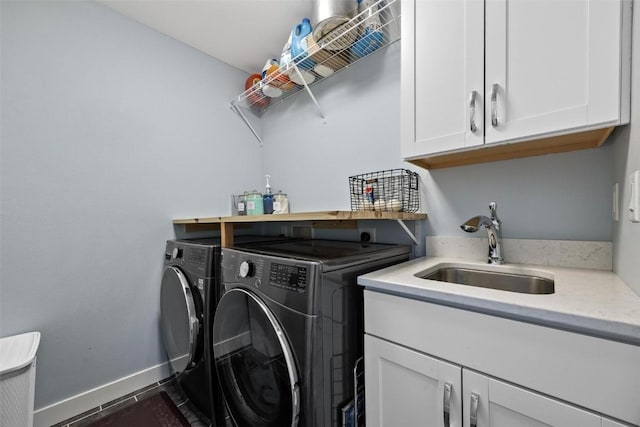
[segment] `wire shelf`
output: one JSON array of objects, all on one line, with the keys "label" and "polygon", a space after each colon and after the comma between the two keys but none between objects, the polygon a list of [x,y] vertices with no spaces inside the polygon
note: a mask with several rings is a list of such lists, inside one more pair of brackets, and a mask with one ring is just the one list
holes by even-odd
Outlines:
[{"label": "wire shelf", "polygon": [[[354,17],[316,41],[310,35],[308,41],[308,50],[292,58],[291,62],[279,66],[277,70],[266,76],[257,84],[243,92],[231,101],[231,106],[242,115],[238,107],[248,109],[255,115],[259,117],[267,110],[301,91],[306,90],[318,108],[317,102],[310,89],[320,82],[329,78],[353,64],[392,44],[400,39],[400,25],[399,0],[378,0],[367,9],[354,13]],[[276,93],[282,92],[280,96],[270,97],[264,93],[273,92],[272,88],[277,88]],[[367,32],[367,27],[371,28],[373,22],[375,26],[376,32]],[[316,66],[310,67],[314,62]]]}]

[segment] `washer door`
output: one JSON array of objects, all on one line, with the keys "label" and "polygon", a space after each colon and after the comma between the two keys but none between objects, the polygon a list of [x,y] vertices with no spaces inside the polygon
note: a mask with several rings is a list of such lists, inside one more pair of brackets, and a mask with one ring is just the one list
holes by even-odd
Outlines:
[{"label": "washer door", "polygon": [[257,427],[276,427],[297,426],[300,409],[300,401],[297,372],[289,343],[278,321],[263,301],[252,292],[237,287],[224,294],[218,305],[215,316],[213,330],[213,349],[215,364],[221,389],[226,401],[230,414],[237,425]]},{"label": "washer door", "polygon": [[198,348],[199,319],[193,294],[186,277],[178,268],[170,266],[165,269],[161,283],[161,323],[163,338],[169,361],[174,373],[180,374],[194,365]]}]

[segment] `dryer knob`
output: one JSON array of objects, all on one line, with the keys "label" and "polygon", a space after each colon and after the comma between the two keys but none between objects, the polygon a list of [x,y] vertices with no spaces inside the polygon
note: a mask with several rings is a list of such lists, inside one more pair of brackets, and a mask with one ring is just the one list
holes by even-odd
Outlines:
[{"label": "dryer knob", "polygon": [[242,278],[245,278],[253,276],[254,272],[254,266],[252,262],[250,261],[243,261],[240,265],[239,273]]},{"label": "dryer knob", "polygon": [[182,256],[182,249],[178,248],[174,248],[172,252],[171,258],[174,259],[181,258]]}]

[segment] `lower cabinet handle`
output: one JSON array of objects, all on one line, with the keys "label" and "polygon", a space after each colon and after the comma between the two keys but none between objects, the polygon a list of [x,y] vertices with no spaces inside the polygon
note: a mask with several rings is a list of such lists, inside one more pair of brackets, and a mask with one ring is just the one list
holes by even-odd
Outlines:
[{"label": "lower cabinet handle", "polygon": [[450,427],[450,403],[451,399],[452,387],[453,387],[451,383],[445,383],[444,388],[443,407],[444,427]]},{"label": "lower cabinet handle", "polygon": [[477,131],[477,127],[475,119],[475,108],[477,93],[475,90],[471,92],[469,101],[470,117],[470,131],[473,133]]},{"label": "lower cabinet handle", "polygon": [[498,126],[497,109],[497,94],[499,86],[496,82],[492,86],[490,98],[491,102],[491,124],[494,128]]},{"label": "lower cabinet handle", "polygon": [[477,427],[478,423],[477,420],[477,416],[479,400],[479,396],[475,393],[471,393],[470,404],[470,427]]}]

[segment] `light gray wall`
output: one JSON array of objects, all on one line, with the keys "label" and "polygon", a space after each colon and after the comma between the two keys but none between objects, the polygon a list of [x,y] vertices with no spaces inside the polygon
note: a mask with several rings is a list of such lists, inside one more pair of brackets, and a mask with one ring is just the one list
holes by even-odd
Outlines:
[{"label": "light gray wall", "polygon": [[424,207],[429,216],[418,235],[465,235],[458,226],[471,216],[488,213],[488,203],[495,199],[504,225],[504,237],[610,241],[612,234],[610,204],[613,162],[611,144],[596,149],[431,171],[421,170],[401,161],[399,124],[400,110],[400,45],[396,44],[377,55],[366,59],[317,86],[314,92],[327,115],[327,123],[323,124],[305,93],[296,94],[296,99],[270,110],[264,119],[263,169],[272,175],[273,187],[288,192],[292,208],[298,211],[337,209],[349,209],[348,177],[357,174],[407,166],[420,172]]},{"label": "light gray wall", "polygon": [[628,176],[633,172],[640,169],[640,97],[637,93],[640,87],[640,7],[636,4],[633,10],[633,20],[635,24],[633,30],[632,53],[632,93],[636,93],[632,98],[631,119],[631,124],[617,131],[613,136],[615,142],[614,149],[614,181],[620,183],[620,221],[614,224],[613,232],[614,252],[614,270],[634,291],[640,295],[640,247],[640,224],[630,222],[627,215],[630,193]]},{"label": "light gray wall", "polygon": [[247,75],[98,5],[84,2],[1,2],[1,88],[2,92],[1,181],[0,336],[36,330],[43,332],[38,357],[36,409],[166,361],[158,327],[160,282],[165,240],[174,237],[172,218],[229,213],[229,195],[260,182],[260,150],[240,120],[230,111],[228,101],[240,92]]}]

